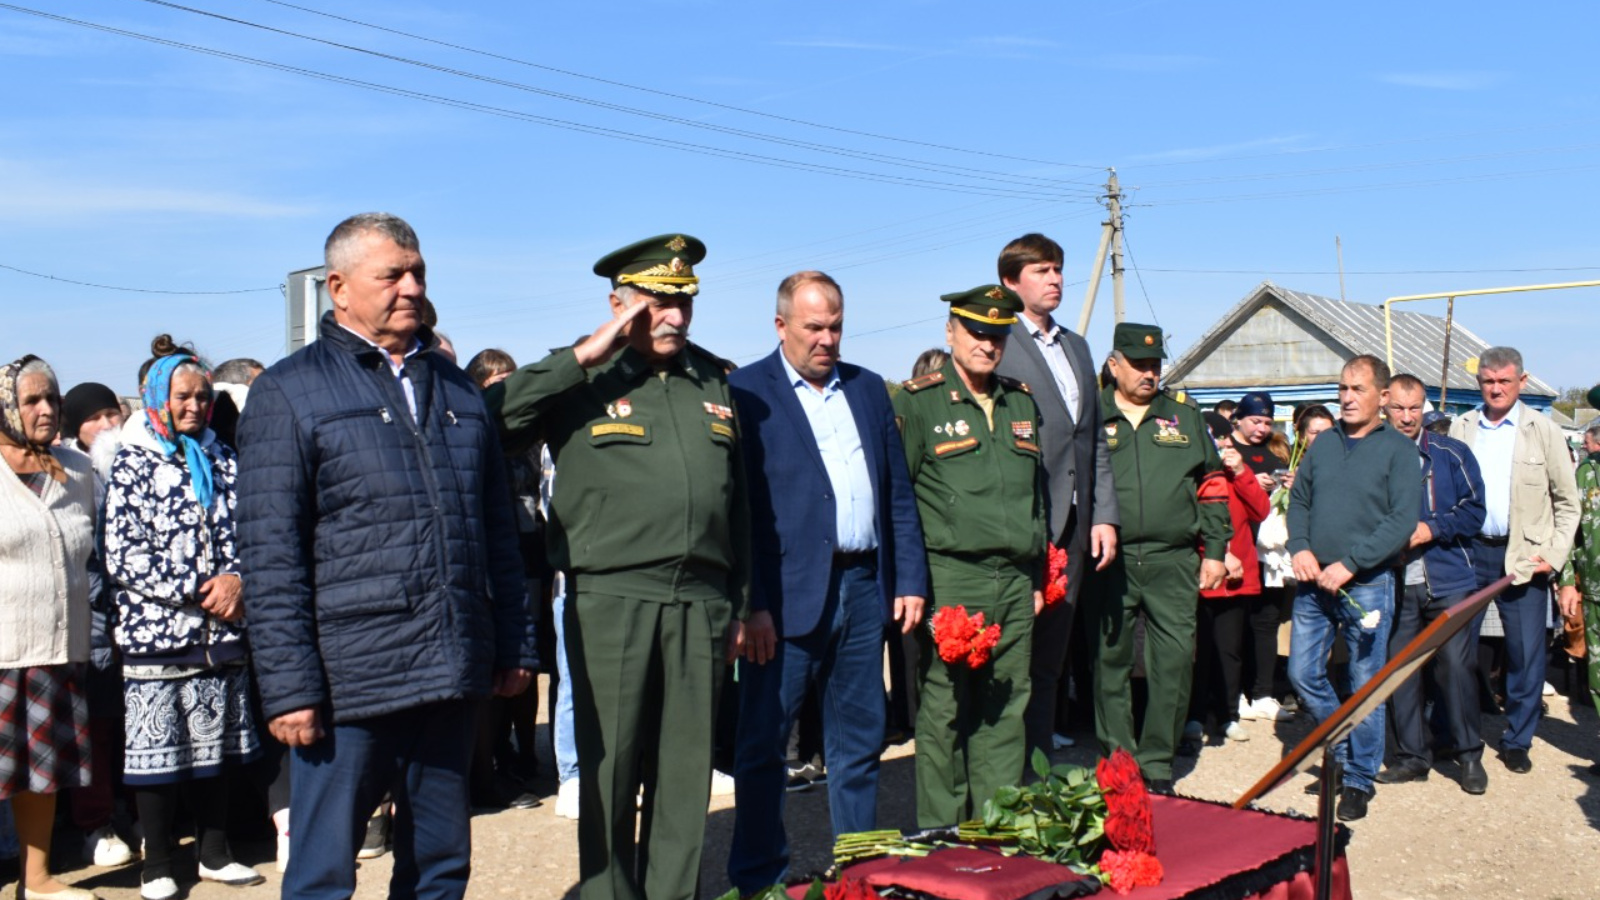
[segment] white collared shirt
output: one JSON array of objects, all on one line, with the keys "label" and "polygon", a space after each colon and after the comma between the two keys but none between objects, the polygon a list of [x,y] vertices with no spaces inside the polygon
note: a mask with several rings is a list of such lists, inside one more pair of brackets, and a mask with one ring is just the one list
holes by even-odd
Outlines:
[{"label": "white collared shirt", "polygon": [[1049,326],[1048,330],[1042,329],[1024,315],[1018,317],[1037,344],[1067,409],[1068,414],[1075,420],[1078,415],[1080,400],[1077,380],[1067,355],[1065,345],[1061,338],[1061,327],[1051,319],[1047,320]]},{"label": "white collared shirt", "polygon": [[365,336],[341,323],[337,323],[340,327],[369,345],[379,350],[384,361],[389,367],[394,378],[398,384],[407,403],[413,422],[417,421],[418,414],[413,384],[403,374],[404,362],[422,349],[421,341],[413,337],[412,346],[399,363],[395,362],[391,354]]},{"label": "white collared shirt", "polygon": [[1480,534],[1487,537],[1506,537],[1509,533],[1509,521],[1514,463],[1514,454],[1520,404],[1516,404],[1499,423],[1490,424],[1484,411],[1480,407],[1475,438],[1472,448],[1483,476],[1486,514]]},{"label": "white collared shirt", "polygon": [[836,518],[835,551],[847,553],[864,552],[878,547],[876,510],[865,452],[853,415],[843,390],[836,367],[820,391],[799,375],[780,350],[779,357],[809,423],[835,498]]}]

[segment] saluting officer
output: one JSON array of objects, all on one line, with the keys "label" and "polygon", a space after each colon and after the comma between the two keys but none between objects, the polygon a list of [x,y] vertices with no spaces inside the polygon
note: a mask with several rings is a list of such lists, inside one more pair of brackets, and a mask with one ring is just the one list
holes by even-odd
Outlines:
[{"label": "saluting officer", "polygon": [[1036,406],[1025,384],[994,374],[1022,301],[1002,286],[987,285],[940,298],[951,305],[945,333],[951,357],[941,369],[905,383],[895,402],[928,553],[932,610],[960,605],[1001,630],[990,661],[972,669],[966,661],[942,662],[930,629],[920,629],[921,702],[916,728],[917,811],[921,827],[946,825],[970,819],[999,786],[1017,784],[1024,772],[1025,735],[1022,714],[1029,697],[1029,667],[1033,619],[1043,602],[1040,592],[1046,525]]},{"label": "saluting officer", "polygon": [[[1199,590],[1217,587],[1225,576],[1224,558],[1232,532],[1222,463],[1198,409],[1159,390],[1161,360],[1167,357],[1159,328],[1122,322],[1115,329],[1109,367],[1114,382],[1102,389],[1101,402],[1121,518],[1121,553],[1104,571],[1090,573],[1086,586],[1088,611],[1094,624],[1096,731],[1104,754],[1121,746],[1133,754],[1152,790],[1171,792],[1172,761],[1188,704],[1192,678]],[[1142,612],[1145,620],[1145,666],[1148,694],[1142,732],[1135,736],[1131,686],[1135,625]],[[1197,567],[1197,552],[1203,543],[1204,555]]]},{"label": "saluting officer", "polygon": [[671,233],[641,241],[601,258],[593,271],[611,280],[612,319],[578,344],[516,371],[486,395],[514,449],[542,436],[557,466],[548,544],[550,563],[569,578],[565,633],[574,688],[575,731],[580,773],[580,892],[587,900],[679,900],[695,896],[709,794],[715,699],[748,591],[749,525],[745,483],[732,400],[721,363],[687,342],[698,280],[692,269],[706,254],[701,241]]}]

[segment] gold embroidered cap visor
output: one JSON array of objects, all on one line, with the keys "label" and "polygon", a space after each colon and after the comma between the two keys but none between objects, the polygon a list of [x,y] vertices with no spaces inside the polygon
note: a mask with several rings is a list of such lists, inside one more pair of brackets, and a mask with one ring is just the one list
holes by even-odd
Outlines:
[{"label": "gold embroidered cap visor", "polygon": [[636,242],[606,255],[594,264],[593,273],[611,280],[613,287],[631,285],[654,293],[694,295],[698,293],[698,279],[692,267],[702,261],[706,254],[705,245],[698,239],[683,234],[664,234]]},{"label": "gold embroidered cap visor", "polygon": [[966,291],[942,295],[940,300],[950,304],[951,315],[959,320],[968,330],[978,334],[1000,336],[1009,334],[1010,328],[1017,320],[1016,314],[1023,309],[1022,301],[1016,293],[1000,285],[989,284],[970,289]]}]

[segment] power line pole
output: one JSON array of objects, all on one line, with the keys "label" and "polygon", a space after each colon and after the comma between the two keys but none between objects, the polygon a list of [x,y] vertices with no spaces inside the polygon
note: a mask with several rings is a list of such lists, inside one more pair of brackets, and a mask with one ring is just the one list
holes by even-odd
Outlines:
[{"label": "power line pole", "polygon": [[1105,197],[1107,201],[1109,216],[1103,223],[1102,233],[1088,285],[1078,327],[1078,334],[1087,333],[1109,251],[1111,256],[1114,293],[1114,314],[1116,322],[1121,323],[1125,317],[1123,286],[1121,193],[1118,179],[1114,168],[1109,170]]},{"label": "power line pole", "polygon": [[1340,236],[1336,234],[1336,251],[1338,266],[1341,300],[1342,301],[1346,300],[1344,270],[1342,256],[1342,242]]}]

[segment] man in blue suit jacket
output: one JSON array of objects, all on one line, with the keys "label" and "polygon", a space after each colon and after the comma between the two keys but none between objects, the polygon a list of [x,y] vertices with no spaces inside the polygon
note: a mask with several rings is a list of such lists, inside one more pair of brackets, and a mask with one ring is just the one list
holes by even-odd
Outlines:
[{"label": "man in blue suit jacket", "polygon": [[786,740],[808,686],[815,683],[821,703],[833,834],[875,828],[878,773],[885,718],[882,648],[885,622],[892,617],[908,632],[920,622],[929,579],[921,529],[901,442],[884,380],[870,371],[838,361],[844,302],[838,283],[824,273],[807,270],[787,277],[778,289],[776,328],[782,344],[771,356],[729,375],[740,426],[750,490],[753,562],[750,615],[742,627],[745,659],[740,662],[740,713],[735,772],[737,805],[728,876],[741,895],[780,882],[790,857],[783,822]]}]

